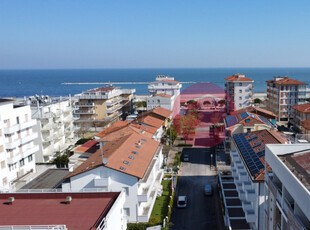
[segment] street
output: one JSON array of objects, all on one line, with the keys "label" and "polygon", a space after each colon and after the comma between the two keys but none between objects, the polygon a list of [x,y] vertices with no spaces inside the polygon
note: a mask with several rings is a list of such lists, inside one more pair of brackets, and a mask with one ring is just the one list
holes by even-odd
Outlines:
[{"label": "street", "polygon": [[[214,163],[210,171],[210,164],[211,160],[209,148],[186,148],[182,151],[189,155],[189,162],[182,162],[181,171],[178,182],[175,201],[176,203],[177,196],[182,195],[186,195],[188,198],[188,207],[183,209],[177,208],[175,203],[172,215],[173,230],[207,230],[224,229],[222,220],[219,197],[218,195],[217,180]],[[204,196],[204,185],[211,184],[213,188],[213,196]],[[215,161],[213,153],[212,162]]]}]

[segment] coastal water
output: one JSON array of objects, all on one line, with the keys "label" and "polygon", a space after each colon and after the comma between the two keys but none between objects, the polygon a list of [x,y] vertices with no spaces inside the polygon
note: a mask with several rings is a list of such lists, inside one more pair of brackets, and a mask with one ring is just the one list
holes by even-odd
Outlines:
[{"label": "coastal water", "polygon": [[[0,70],[0,97],[20,97],[29,96],[37,94],[41,94],[53,96],[61,96],[74,95],[86,90],[104,86],[103,84],[94,84],[90,85],[84,84],[61,84],[66,82],[73,83],[100,82],[149,82],[154,80],[157,75],[167,75],[175,77],[175,80],[183,82],[212,82],[224,88],[224,78],[235,73],[241,73],[254,80],[254,92],[262,92],[266,91],[265,85],[267,80],[271,79],[275,76],[287,76],[310,84],[310,68],[208,68],[182,69],[177,69],[84,69],[80,70],[76,69],[72,70],[68,69],[66,70]],[[115,86],[125,88],[136,88],[136,94],[147,94],[147,84],[121,84]],[[191,84],[183,84],[183,89]]]}]

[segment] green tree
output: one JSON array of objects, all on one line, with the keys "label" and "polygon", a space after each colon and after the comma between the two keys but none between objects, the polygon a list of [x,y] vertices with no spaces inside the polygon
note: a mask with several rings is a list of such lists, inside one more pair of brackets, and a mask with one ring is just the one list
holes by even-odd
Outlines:
[{"label": "green tree", "polygon": [[139,107],[137,108],[142,107],[147,107],[147,105],[146,101],[139,101],[137,102],[136,103],[136,107]]},{"label": "green tree", "polygon": [[69,159],[68,155],[66,154],[62,154],[64,155],[59,156],[54,159],[53,163],[57,165],[55,166],[58,168],[66,168],[68,167]]},{"label": "green tree", "polygon": [[254,101],[255,104],[261,104],[262,102],[262,100],[258,98],[255,98]]}]

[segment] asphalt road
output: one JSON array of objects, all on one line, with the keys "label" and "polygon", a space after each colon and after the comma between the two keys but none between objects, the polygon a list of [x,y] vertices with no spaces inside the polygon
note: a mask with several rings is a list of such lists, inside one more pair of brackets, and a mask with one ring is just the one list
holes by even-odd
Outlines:
[{"label": "asphalt road", "polygon": [[[176,193],[176,199],[178,195],[186,195],[188,198],[188,207],[183,209],[178,208],[174,205],[172,216],[173,230],[207,230],[224,229],[222,221],[218,192],[217,187],[217,177],[213,167],[210,171],[210,149],[206,148],[188,148],[188,149],[183,150],[189,152],[190,162],[183,162],[181,168],[181,174],[179,177]],[[205,184],[211,184],[213,188],[213,196],[205,196],[203,190]],[[212,160],[214,163],[214,156]]]}]

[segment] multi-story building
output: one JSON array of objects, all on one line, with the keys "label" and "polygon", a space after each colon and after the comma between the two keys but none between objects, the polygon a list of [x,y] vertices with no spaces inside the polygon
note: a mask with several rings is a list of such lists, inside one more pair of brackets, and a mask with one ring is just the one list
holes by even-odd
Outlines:
[{"label": "multi-story building", "polygon": [[37,151],[39,151],[39,147],[34,144],[39,135],[34,132],[33,128],[37,121],[31,119],[31,111],[29,105],[13,105],[14,101],[6,99],[0,99],[0,189],[4,188],[7,189],[15,189],[15,182],[27,174],[35,171],[35,156]]},{"label": "multi-story building", "polygon": [[272,145],[267,145],[265,159],[267,164],[273,172],[265,173],[266,202],[264,215],[266,224],[266,229],[292,230],[299,229],[310,229],[310,148],[309,144],[274,145]]},{"label": "multi-story building", "polygon": [[100,230],[127,230],[127,220],[124,214],[123,207],[125,200],[125,191],[117,192],[102,192],[98,191],[80,192],[66,191],[66,192],[55,190],[52,192],[42,192],[42,190],[34,190],[23,193],[4,193],[0,194],[0,229],[13,229],[28,230],[32,229],[49,230],[83,230],[87,229]]},{"label": "multi-story building", "polygon": [[119,120],[123,120],[128,115],[132,113],[133,104],[132,102],[135,89],[122,89],[110,86],[99,88],[93,89],[83,92],[75,97],[79,100],[76,104],[77,108],[74,112],[74,114],[78,119],[75,121],[82,127],[103,127],[115,122]]},{"label": "multi-story building", "polygon": [[274,77],[274,80],[267,80],[267,109],[271,111],[277,115],[280,121],[286,121],[290,120],[293,116],[293,111],[292,106],[298,105],[306,103],[306,83],[293,79],[286,77]]},{"label": "multi-story building", "polygon": [[73,114],[73,110],[71,98],[67,99],[59,98],[50,98],[47,96],[42,96],[40,97],[30,97],[27,101],[31,106],[32,118],[37,120],[36,126],[34,126],[34,130],[39,134],[39,138],[34,142],[40,148],[36,155],[36,162],[47,162],[53,159],[58,155],[62,154],[69,146],[74,144],[78,140],[77,130],[74,124]]},{"label": "multi-story building", "polygon": [[117,191],[126,190],[126,200],[124,206],[124,210],[129,222],[148,222],[157,196],[161,191],[161,181],[163,176],[163,172],[161,168],[163,161],[162,148],[159,142],[149,137],[146,132],[136,131],[128,127],[108,134],[99,140],[100,144],[100,148],[70,174],[62,185],[63,190],[68,189],[78,190],[90,188],[102,189],[108,191]]},{"label": "multi-story building", "polygon": [[250,106],[252,103],[252,98],[253,92],[252,94],[253,84],[254,80],[251,79],[246,77],[242,74],[236,74],[225,78],[225,83],[226,91],[229,96],[228,95],[227,102],[228,100],[230,104],[231,103],[231,99],[234,104],[236,110],[237,110]]},{"label": "multi-story building", "polygon": [[[172,111],[173,110],[179,110],[180,104],[179,106],[180,99],[179,101],[180,90],[182,86],[183,85],[179,82],[174,80],[174,77],[170,77],[162,75],[159,75],[154,82],[149,83],[148,88],[149,92],[149,96],[147,98],[147,109],[149,110],[157,107],[160,106],[164,108]],[[176,106],[176,108],[173,107]]]},{"label": "multi-story building", "polygon": [[295,131],[305,134],[309,134],[308,129],[303,125],[306,123],[310,122],[310,103],[305,103],[307,104],[304,104],[292,106],[292,110],[293,114],[292,113],[292,118],[290,121],[291,125],[292,124]]},{"label": "multi-story building", "polygon": [[264,210],[265,201],[266,203],[265,194],[264,175],[266,170],[270,170],[265,168],[265,144],[284,144],[289,142],[284,135],[275,131],[263,130],[257,131],[237,134],[233,136],[233,144],[230,153],[232,161],[231,170],[232,170],[232,174],[238,195],[241,201],[241,205],[245,215],[245,217],[251,228],[254,230],[266,229]]}]

